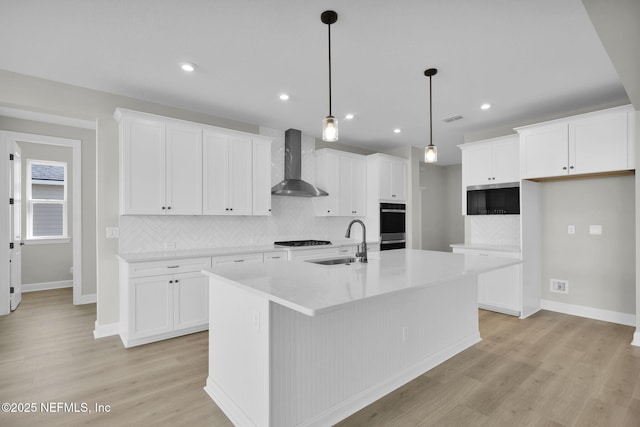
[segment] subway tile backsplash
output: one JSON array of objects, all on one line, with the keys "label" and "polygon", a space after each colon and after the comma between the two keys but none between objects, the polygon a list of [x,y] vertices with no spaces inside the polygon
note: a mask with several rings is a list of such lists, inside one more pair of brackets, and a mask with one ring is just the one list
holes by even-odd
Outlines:
[{"label": "subway tile backsplash", "polygon": [[329,240],[343,240],[345,231],[350,219],[346,217],[339,218],[315,217],[312,199],[289,197],[272,197],[272,217],[242,216],[120,216],[120,253],[156,252],[165,250],[165,243],[175,243],[175,250],[181,250],[270,244],[277,240],[314,239]]},{"label": "subway tile backsplash", "polygon": [[515,246],[520,247],[520,215],[467,215],[465,218],[465,242],[475,244],[483,244],[505,246]]}]

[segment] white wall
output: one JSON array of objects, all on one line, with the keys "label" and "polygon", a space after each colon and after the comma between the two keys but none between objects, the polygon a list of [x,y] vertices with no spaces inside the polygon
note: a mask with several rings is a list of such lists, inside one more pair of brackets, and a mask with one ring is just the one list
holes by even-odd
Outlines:
[{"label": "white wall", "polygon": [[[541,183],[542,227],[542,280],[541,297],[546,300],[635,315],[635,301],[633,297],[635,290],[635,185],[633,176],[623,176]],[[549,284],[550,278],[569,280],[569,294],[550,293]],[[589,225],[602,225],[603,235],[589,235]],[[575,225],[576,232],[573,236],[567,233],[567,225]]]},{"label": "white wall", "polygon": [[464,231],[464,218],[461,211],[462,200],[461,195],[461,165],[453,165],[443,166],[421,162],[419,170],[420,174],[419,184],[421,191],[421,230],[422,250],[451,251],[450,244],[463,242],[465,238]]}]

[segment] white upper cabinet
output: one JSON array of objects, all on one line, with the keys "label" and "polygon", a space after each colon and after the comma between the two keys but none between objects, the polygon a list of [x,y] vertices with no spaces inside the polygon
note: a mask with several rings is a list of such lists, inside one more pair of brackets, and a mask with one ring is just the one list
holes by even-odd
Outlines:
[{"label": "white upper cabinet", "polygon": [[380,178],[380,200],[405,201],[406,199],[406,161],[403,159],[397,159],[383,158],[381,161],[381,168],[382,172]]},{"label": "white upper cabinet", "polygon": [[167,213],[175,215],[198,215],[202,213],[202,130],[198,127],[169,121],[166,125],[166,195]]},{"label": "white upper cabinet", "polygon": [[522,179],[529,179],[614,172],[634,169],[634,142],[632,122],[630,116],[632,108],[626,106],[516,129],[520,134]]},{"label": "white upper cabinet", "polygon": [[339,172],[340,168],[340,157],[336,150],[324,149],[315,151],[315,171],[316,175],[315,185],[319,188],[327,192],[329,196],[314,197],[313,201],[315,212],[317,216],[340,216],[340,191],[341,181]]},{"label": "white upper cabinet", "polygon": [[183,122],[167,120],[153,116],[120,110],[116,110],[116,118],[120,122],[121,187],[121,201],[120,210],[121,214],[163,215],[198,215],[202,213],[202,169],[201,165],[202,145],[202,135],[198,128]]},{"label": "white upper cabinet", "polygon": [[253,140],[253,215],[271,215],[271,140],[255,138]]},{"label": "white upper cabinet", "polygon": [[463,187],[469,186],[515,182],[519,181],[519,147],[517,135],[513,135],[499,138],[460,145],[462,152],[463,178]]},{"label": "white upper cabinet", "polygon": [[406,202],[406,160],[401,158],[390,156],[383,154],[374,154],[367,157],[367,167],[370,168],[369,173],[371,180],[375,180],[371,193],[373,198],[383,201],[402,202]]},{"label": "white upper cabinet", "polygon": [[339,207],[341,216],[364,216],[366,213],[366,161],[362,156],[355,157],[344,155],[340,157],[340,186]]},{"label": "white upper cabinet", "polygon": [[123,109],[116,109],[114,115],[120,126],[121,202],[120,215],[271,215],[271,138]]},{"label": "white upper cabinet", "polygon": [[235,135],[212,129],[206,129],[204,133],[203,142],[204,181],[203,186],[203,215],[252,215],[253,191],[253,148],[251,136]]},{"label": "white upper cabinet", "polygon": [[314,207],[317,216],[364,216],[366,212],[366,161],[363,156],[331,149],[316,150],[316,186],[326,191],[330,195],[314,198]]}]

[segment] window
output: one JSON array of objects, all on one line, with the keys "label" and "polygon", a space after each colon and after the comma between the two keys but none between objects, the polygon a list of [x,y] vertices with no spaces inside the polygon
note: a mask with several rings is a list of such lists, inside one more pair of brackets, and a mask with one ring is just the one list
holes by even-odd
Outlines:
[{"label": "window", "polygon": [[44,161],[28,159],[26,175],[27,216],[27,239],[35,239],[67,238],[67,164],[63,162]]}]

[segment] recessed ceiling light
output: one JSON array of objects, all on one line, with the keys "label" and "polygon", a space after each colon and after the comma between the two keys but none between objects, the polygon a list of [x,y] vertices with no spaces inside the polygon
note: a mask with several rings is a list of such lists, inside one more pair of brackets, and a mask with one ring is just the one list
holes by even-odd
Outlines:
[{"label": "recessed ceiling light", "polygon": [[491,105],[489,103],[486,103],[482,104],[480,108],[483,110],[486,110],[491,108]]},{"label": "recessed ceiling light", "polygon": [[399,128],[395,128],[393,132],[397,134],[401,133],[403,131]]},{"label": "recessed ceiling light", "polygon": [[345,119],[348,120],[352,120],[354,118],[354,114],[348,113],[350,114],[346,114]]},{"label": "recessed ceiling light", "polygon": [[285,93],[281,94],[280,93],[279,98],[284,101],[285,101],[289,99],[289,95]]},{"label": "recessed ceiling light", "polygon": [[193,72],[195,69],[195,65],[191,63],[185,62],[180,65],[182,70],[186,72]]}]

